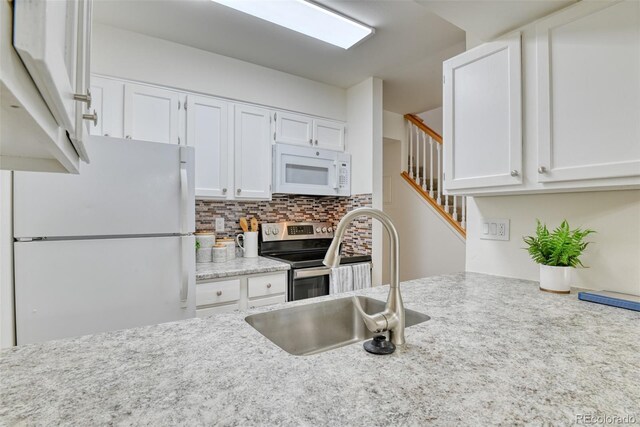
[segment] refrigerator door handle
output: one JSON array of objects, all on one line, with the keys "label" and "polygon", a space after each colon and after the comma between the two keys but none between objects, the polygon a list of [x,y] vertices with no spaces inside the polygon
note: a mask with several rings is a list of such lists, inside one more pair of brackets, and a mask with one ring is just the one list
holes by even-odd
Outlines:
[{"label": "refrigerator door handle", "polygon": [[188,214],[188,181],[187,166],[186,162],[181,162],[180,167],[180,182],[181,190],[180,188],[181,196],[181,234],[188,234],[187,218]]},{"label": "refrigerator door handle", "polygon": [[187,255],[189,250],[195,250],[192,246],[190,249],[189,245],[190,239],[186,236],[182,236],[181,239],[181,283],[180,294],[181,308],[188,308],[188,296],[190,276],[189,273],[189,258]]}]

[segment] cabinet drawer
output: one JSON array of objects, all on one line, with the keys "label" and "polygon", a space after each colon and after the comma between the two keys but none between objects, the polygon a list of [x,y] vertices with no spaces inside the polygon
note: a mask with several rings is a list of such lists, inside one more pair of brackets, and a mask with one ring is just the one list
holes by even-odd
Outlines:
[{"label": "cabinet drawer", "polygon": [[286,273],[285,273],[271,275],[250,277],[248,279],[248,294],[249,298],[274,295],[284,293],[286,289]]},{"label": "cabinet drawer", "polygon": [[278,304],[286,302],[285,295],[279,295],[271,297],[261,298],[249,301],[248,305],[250,309],[271,305]]},{"label": "cabinet drawer", "polygon": [[239,310],[239,303],[233,303],[231,304],[227,304],[219,306],[201,309],[196,309],[196,317],[201,318],[208,317],[213,315],[222,313],[226,313]]},{"label": "cabinet drawer", "polygon": [[240,280],[238,279],[224,281],[199,284],[196,285],[196,303],[197,307],[235,301],[239,300],[240,296]]}]

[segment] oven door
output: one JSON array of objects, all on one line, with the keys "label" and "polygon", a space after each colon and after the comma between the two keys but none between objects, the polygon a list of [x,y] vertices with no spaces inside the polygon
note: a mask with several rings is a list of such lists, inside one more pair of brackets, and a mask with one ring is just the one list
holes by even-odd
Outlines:
[{"label": "oven door", "polygon": [[321,296],[329,295],[330,275],[331,269],[324,267],[312,267],[314,268],[298,269],[291,271],[292,278],[289,284],[289,301],[294,301]]},{"label": "oven door", "polygon": [[348,154],[313,148],[292,146],[284,144],[276,144],[274,148],[274,166],[273,181],[274,193],[337,196],[350,196],[350,158]]}]

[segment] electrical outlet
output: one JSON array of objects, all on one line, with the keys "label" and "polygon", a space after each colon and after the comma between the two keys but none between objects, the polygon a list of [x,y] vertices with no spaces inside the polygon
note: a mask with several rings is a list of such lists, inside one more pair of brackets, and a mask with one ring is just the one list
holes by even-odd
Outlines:
[{"label": "electrical outlet", "polygon": [[481,221],[482,226],[481,239],[488,240],[495,240],[508,241],[510,238],[510,220],[502,218],[483,218]]},{"label": "electrical outlet", "polygon": [[224,232],[225,228],[225,225],[224,218],[216,218],[215,221],[215,231],[218,232]]}]

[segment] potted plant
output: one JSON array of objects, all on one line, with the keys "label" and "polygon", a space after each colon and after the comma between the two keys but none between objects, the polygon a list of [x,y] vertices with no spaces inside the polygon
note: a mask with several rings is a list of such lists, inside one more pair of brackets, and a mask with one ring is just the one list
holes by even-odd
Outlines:
[{"label": "potted plant", "polygon": [[546,225],[537,220],[536,236],[526,236],[522,239],[528,246],[527,250],[534,261],[540,265],[540,290],[558,293],[569,293],[570,291],[572,269],[578,266],[584,267],[579,258],[590,242],[583,242],[584,238],[595,231],[589,229],[583,230],[579,228],[572,230],[565,219],[553,232],[549,232]]}]

